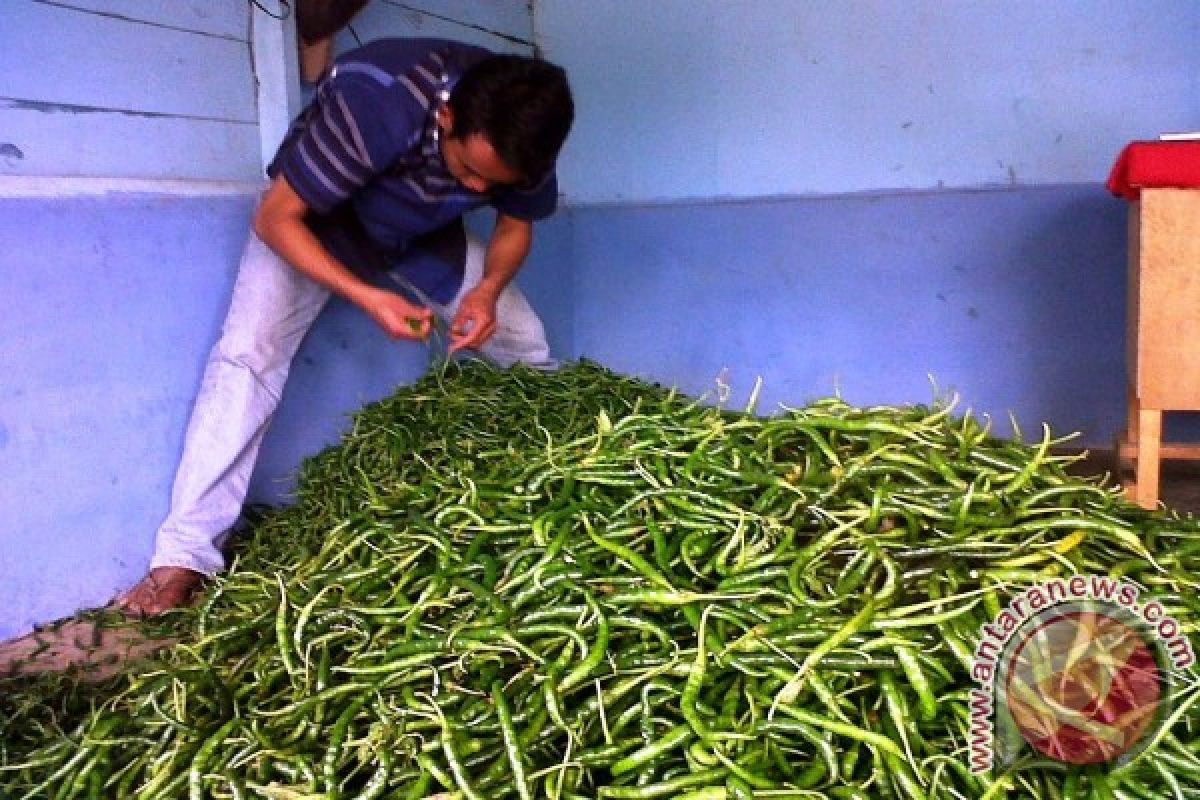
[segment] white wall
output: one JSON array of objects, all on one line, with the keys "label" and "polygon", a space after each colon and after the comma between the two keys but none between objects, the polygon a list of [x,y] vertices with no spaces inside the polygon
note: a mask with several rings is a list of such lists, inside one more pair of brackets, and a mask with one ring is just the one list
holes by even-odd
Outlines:
[{"label": "white wall", "polygon": [[7,0],[0,28],[0,174],[31,176],[58,175],[219,180],[253,180],[261,175],[258,117],[250,43],[250,4],[242,0]]}]

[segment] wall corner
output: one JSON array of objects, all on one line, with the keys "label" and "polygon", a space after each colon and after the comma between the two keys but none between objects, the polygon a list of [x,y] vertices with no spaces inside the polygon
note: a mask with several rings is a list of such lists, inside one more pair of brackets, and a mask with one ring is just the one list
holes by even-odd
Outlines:
[{"label": "wall corner", "polygon": [[300,107],[300,94],[295,18],[291,5],[286,5],[276,0],[267,0],[265,5],[251,4],[251,37],[252,61],[256,79],[258,116],[262,164],[264,168],[270,162]]}]

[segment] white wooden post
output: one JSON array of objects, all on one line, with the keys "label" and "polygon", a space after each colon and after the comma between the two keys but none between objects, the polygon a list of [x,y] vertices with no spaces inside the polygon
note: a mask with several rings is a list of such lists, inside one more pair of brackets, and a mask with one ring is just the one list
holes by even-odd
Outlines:
[{"label": "white wooden post", "polygon": [[260,0],[261,4],[272,11],[268,13],[257,4],[251,3],[251,39],[253,51],[253,62],[257,84],[258,113],[262,160],[264,168],[272,159],[292,120],[300,109],[300,94],[294,4],[285,5],[275,0]]}]

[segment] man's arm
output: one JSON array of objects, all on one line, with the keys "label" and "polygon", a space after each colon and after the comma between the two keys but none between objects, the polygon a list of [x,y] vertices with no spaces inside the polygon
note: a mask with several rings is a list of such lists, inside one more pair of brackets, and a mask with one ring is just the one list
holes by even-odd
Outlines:
[{"label": "man's arm", "polygon": [[360,279],[326,249],[304,222],[309,207],[283,177],[278,175],[266,192],[254,218],[254,229],[260,239],[297,270],[361,308],[392,338],[423,339],[428,336],[432,322],[432,311],[409,302],[398,294],[372,286]]},{"label": "man's arm", "polygon": [[500,294],[517,273],[531,249],[533,236],[533,222],[499,213],[486,253],[483,274],[481,282],[464,296],[451,327],[451,352],[467,348],[479,348],[496,330],[496,305]]}]

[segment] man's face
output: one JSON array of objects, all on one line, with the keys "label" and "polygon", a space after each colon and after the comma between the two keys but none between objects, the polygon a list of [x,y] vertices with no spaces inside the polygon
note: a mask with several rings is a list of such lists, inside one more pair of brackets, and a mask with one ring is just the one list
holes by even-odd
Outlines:
[{"label": "man's face", "polygon": [[503,162],[485,136],[477,132],[460,138],[449,135],[452,125],[452,116],[447,106],[443,108],[439,114],[439,124],[442,133],[441,144],[442,156],[448,170],[457,181],[470,190],[481,193],[497,187],[519,183],[523,176]]}]

